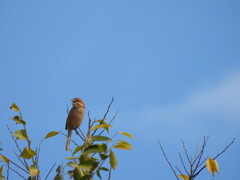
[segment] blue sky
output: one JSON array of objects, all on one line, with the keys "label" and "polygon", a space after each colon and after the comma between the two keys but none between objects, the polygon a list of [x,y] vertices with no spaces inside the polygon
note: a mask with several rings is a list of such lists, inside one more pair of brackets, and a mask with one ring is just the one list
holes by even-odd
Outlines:
[{"label": "blue sky", "polygon": [[[8,120],[14,113],[8,109],[12,102],[16,102],[22,110],[24,118],[28,123],[30,135],[34,142],[38,142],[48,132],[54,130],[64,130],[66,116],[66,104],[70,105],[70,100],[75,97],[82,97],[86,105],[86,110],[91,112],[92,116],[98,118],[102,117],[112,96],[116,98],[110,115],[114,114],[118,109],[119,113],[115,122],[116,131],[126,131],[133,134],[136,138],[133,152],[117,152],[119,159],[119,166],[117,171],[113,172],[113,179],[175,179],[160,152],[157,142],[158,138],[162,142],[169,157],[175,164],[179,166],[178,153],[181,149],[180,138],[184,139],[189,148],[189,152],[195,152],[196,146],[202,139],[205,134],[210,136],[209,145],[206,152],[206,156],[213,156],[221,150],[236,136],[237,141],[219,160],[221,174],[216,176],[217,180],[235,179],[239,176],[238,171],[234,171],[239,164],[240,92],[240,2],[236,0],[228,1],[224,0],[200,1],[157,0],[145,1],[141,0],[121,1],[111,1],[107,0],[95,1],[70,1],[56,0],[39,2],[38,1],[0,1],[0,43],[1,113],[0,140],[10,157],[14,145],[8,137],[5,125],[9,124],[14,130],[15,124]],[[65,138],[61,136],[44,143],[42,150],[42,166],[47,164],[48,170],[54,162],[61,163],[68,154],[64,150]],[[211,179],[209,173],[205,173],[198,178]],[[86,117],[82,129],[86,129]]]}]

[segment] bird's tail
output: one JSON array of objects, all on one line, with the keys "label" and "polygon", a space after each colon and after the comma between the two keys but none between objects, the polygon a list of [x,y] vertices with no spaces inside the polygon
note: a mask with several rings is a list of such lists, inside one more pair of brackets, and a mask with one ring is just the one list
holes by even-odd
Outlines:
[{"label": "bird's tail", "polygon": [[73,131],[69,129],[68,132],[68,134],[66,144],[66,151],[69,151],[70,149],[70,144],[72,132]]}]

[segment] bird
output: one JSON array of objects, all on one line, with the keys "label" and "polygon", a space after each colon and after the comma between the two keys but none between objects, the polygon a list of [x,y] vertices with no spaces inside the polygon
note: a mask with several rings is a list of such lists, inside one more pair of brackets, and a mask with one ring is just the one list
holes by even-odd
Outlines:
[{"label": "bird", "polygon": [[80,98],[75,98],[71,100],[73,105],[72,108],[68,114],[68,117],[67,117],[65,129],[68,130],[67,140],[66,143],[66,148],[65,146],[66,151],[69,151],[70,147],[70,143],[71,139],[72,131],[78,129],[81,124],[83,120],[84,117],[85,105],[82,99]]}]

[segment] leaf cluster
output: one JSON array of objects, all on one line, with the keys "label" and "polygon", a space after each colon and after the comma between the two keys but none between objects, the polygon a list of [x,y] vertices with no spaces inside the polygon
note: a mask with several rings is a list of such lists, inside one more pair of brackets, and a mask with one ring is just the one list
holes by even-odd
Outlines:
[{"label": "leaf cluster", "polygon": [[74,178],[75,180],[79,180],[92,179],[95,175],[102,179],[102,172],[108,172],[110,177],[111,169],[116,170],[118,163],[117,157],[113,149],[132,150],[132,146],[128,141],[117,139],[116,141],[115,139],[118,135],[122,135],[134,139],[134,138],[131,134],[124,132],[118,132],[112,135],[110,131],[113,127],[111,124],[112,121],[115,117],[109,122],[106,121],[106,113],[103,118],[99,120],[94,120],[93,123],[89,115],[89,124],[87,132],[85,136],[82,132],[82,138],[84,140],[82,144],[77,146],[74,148],[70,157],[66,158],[68,161],[66,165],[72,169],[68,172],[69,176]]},{"label": "leaf cluster", "polygon": [[[23,120],[22,114],[20,109],[14,102],[10,107],[10,109],[18,113],[18,114],[11,118],[14,122],[18,125],[19,129],[13,132],[11,130],[8,125],[7,127],[16,146],[17,152],[13,151],[15,155],[19,161],[17,162],[13,161],[11,158],[7,157],[1,153],[0,152],[0,157],[5,164],[0,167],[0,180],[4,180],[5,178],[3,175],[3,167],[5,166],[8,168],[7,173],[8,180],[9,178],[9,170],[10,170],[17,174],[20,178],[24,179],[33,180],[39,180],[41,179],[40,175],[39,164],[39,160],[41,144],[42,144],[44,140],[59,134],[59,132],[53,131],[47,134],[41,141],[38,146],[33,149],[32,147],[30,138],[28,134],[27,128],[27,124],[25,120]],[[18,141],[24,141],[26,145],[23,145],[23,147],[20,146]]]}]

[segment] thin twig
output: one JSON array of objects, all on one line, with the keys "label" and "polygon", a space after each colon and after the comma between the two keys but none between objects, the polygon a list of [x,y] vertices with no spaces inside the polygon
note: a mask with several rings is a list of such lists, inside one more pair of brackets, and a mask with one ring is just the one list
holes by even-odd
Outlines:
[{"label": "thin twig", "polygon": [[7,124],[8,131],[9,131],[11,135],[13,140],[14,140],[15,144],[17,147],[17,148],[21,154],[21,150],[16,140],[13,135],[13,134],[8,125]]},{"label": "thin twig", "polygon": [[[112,99],[109,105],[108,106],[107,110],[102,119],[100,123],[98,124],[101,124],[106,118],[107,114],[108,114],[112,104],[114,100],[114,97],[112,97]],[[92,136],[95,134],[98,129],[96,129],[92,134]]]},{"label": "thin twig", "polygon": [[202,156],[204,152],[206,146],[209,138],[208,136],[206,137],[204,136],[203,142],[201,150],[199,154],[193,163],[194,165],[197,160],[198,160],[197,164],[196,165],[196,169],[195,167],[194,174],[198,168],[199,167],[200,167],[202,163],[201,162]]},{"label": "thin twig", "polygon": [[89,119],[88,124],[88,129],[91,129],[91,121],[90,112],[88,110],[88,121]]},{"label": "thin twig", "polygon": [[[175,167],[180,174],[183,175],[183,174],[178,167],[175,166]],[[184,180],[186,180],[188,179],[184,179],[186,178],[184,177],[183,176]],[[189,180],[191,180],[190,178]],[[189,176],[189,175],[188,174],[188,176]]]},{"label": "thin twig", "polygon": [[[22,164],[25,168],[25,164],[24,163],[19,156],[19,154],[18,156],[14,150],[13,152],[18,159]],[[26,172],[28,173],[27,170]],[[25,171],[25,170],[24,169],[24,171]]]},{"label": "thin twig", "polygon": [[179,157],[181,161],[182,165],[183,166],[185,171],[188,175],[189,177],[189,174],[184,163],[180,152],[179,153]]},{"label": "thin twig", "polygon": [[[11,160],[9,159],[8,158],[9,162],[10,162],[17,167],[28,174],[30,173],[24,169]],[[2,157],[3,155],[0,153],[0,154]]]},{"label": "thin twig", "polygon": [[9,180],[9,170],[10,168],[8,163],[7,175],[7,180]]},{"label": "thin twig", "polygon": [[[79,146],[75,141],[71,139],[72,142],[77,146]],[[65,136],[66,137],[68,136],[60,130],[61,134]]]},{"label": "thin twig", "polygon": [[189,162],[190,166],[192,165],[191,160],[188,154],[184,141],[181,139],[182,145],[185,152],[185,154]]},{"label": "thin twig", "polygon": [[79,128],[77,129],[80,131],[82,138],[83,141],[85,141],[85,137],[83,131]]},{"label": "thin twig", "polygon": [[[80,133],[79,133],[77,129],[75,129],[76,134],[84,141],[85,141],[85,140]],[[79,129],[79,128],[78,127],[78,129]]]},{"label": "thin twig", "polygon": [[53,165],[46,176],[45,179],[46,180],[54,167],[56,164],[55,162]]},{"label": "thin twig", "polygon": [[[116,117],[118,113],[118,111],[117,111],[111,120],[108,124],[110,125]],[[107,129],[103,129],[99,134],[100,135]]]},{"label": "thin twig", "polygon": [[109,171],[108,178],[108,180],[112,179],[111,178],[111,176],[112,166]]},{"label": "thin twig", "polygon": [[229,145],[226,146],[225,149],[218,154],[213,158],[215,160],[216,159],[222,154],[234,143],[235,139],[236,138],[234,138]]},{"label": "thin twig", "polygon": [[9,168],[19,176],[25,180],[27,180],[27,179],[15,170],[9,166]]},{"label": "thin twig", "polygon": [[[8,125],[7,124],[8,131],[9,131],[11,135],[13,140],[14,140],[16,146],[20,153],[21,155],[21,150],[16,140],[13,135],[13,134]],[[29,171],[28,164],[24,158],[23,160],[25,165],[24,165],[27,170]]]},{"label": "thin twig", "polygon": [[160,142],[158,139],[158,141],[159,145],[163,154],[165,158],[165,159],[168,163],[176,178],[176,179],[180,180],[179,179],[175,171],[167,157]]}]

